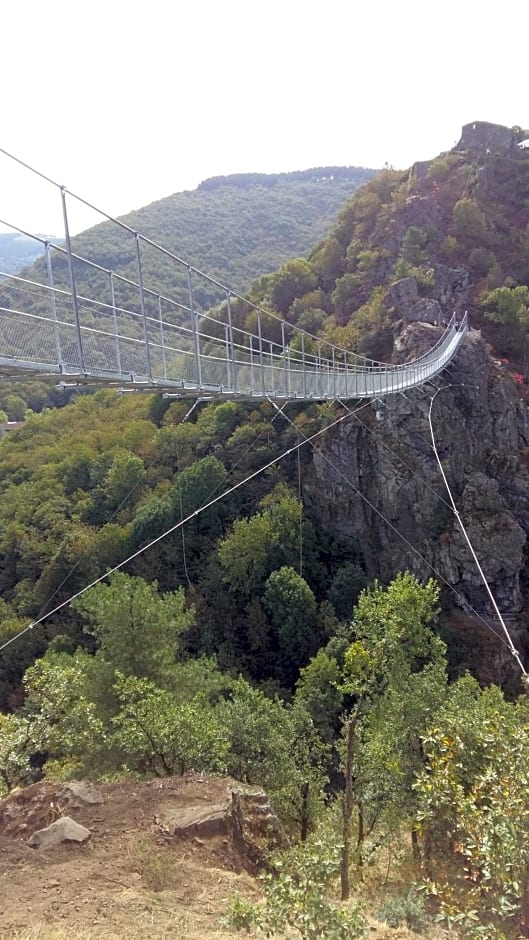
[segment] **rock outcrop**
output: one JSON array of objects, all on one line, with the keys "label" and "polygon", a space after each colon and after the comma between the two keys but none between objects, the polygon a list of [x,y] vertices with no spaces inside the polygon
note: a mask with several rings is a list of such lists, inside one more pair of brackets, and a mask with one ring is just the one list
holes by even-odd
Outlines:
[{"label": "rock outcrop", "polygon": [[[393,396],[364,408],[326,437],[313,459],[313,472],[306,480],[305,495],[322,522],[354,541],[363,557],[368,577],[388,581],[400,570],[409,569],[422,578],[435,574],[444,586],[443,603],[447,617],[454,613],[492,618],[490,601],[451,508],[432,447],[427,414],[436,388],[426,387],[405,396]],[[437,447],[457,505],[482,566],[503,614],[522,644],[527,633],[529,599],[524,595],[528,574],[526,550],[529,527],[529,420],[527,406],[506,367],[490,356],[479,331],[470,332],[452,365],[436,384],[444,387],[435,395],[432,418]],[[399,339],[397,357],[402,360],[426,351],[439,331],[426,324],[409,324]]]},{"label": "rock outcrop", "polygon": [[455,149],[460,150],[468,150],[488,155],[516,153],[516,137],[512,128],[490,122],[476,121],[463,126],[461,137]]}]

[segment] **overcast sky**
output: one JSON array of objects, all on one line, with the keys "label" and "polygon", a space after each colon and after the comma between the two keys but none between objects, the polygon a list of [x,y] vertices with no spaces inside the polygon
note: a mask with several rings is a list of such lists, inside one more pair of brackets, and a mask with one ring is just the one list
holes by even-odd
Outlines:
[{"label": "overcast sky", "polygon": [[[36,0],[2,4],[2,95],[0,146],[115,216],[181,190],[194,188],[204,177],[239,172],[278,172],[323,165],[406,166],[452,148],[464,123],[479,120],[528,126],[526,32],[529,14],[523,0],[486,4],[477,0],[411,0],[368,2],[332,0],[316,4],[306,0],[245,0],[152,0],[148,2]],[[38,232],[62,233],[59,193],[46,193],[0,157],[0,218]],[[91,214],[71,211],[74,232],[97,221]]]}]

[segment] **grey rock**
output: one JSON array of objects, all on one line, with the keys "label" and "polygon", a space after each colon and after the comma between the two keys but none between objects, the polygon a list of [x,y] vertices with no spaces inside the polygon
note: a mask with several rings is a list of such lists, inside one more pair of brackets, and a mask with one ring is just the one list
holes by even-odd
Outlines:
[{"label": "grey rock", "polygon": [[91,834],[90,830],[83,826],[77,823],[71,818],[67,816],[63,816],[58,819],[49,826],[33,833],[28,840],[28,844],[35,848],[50,848],[63,842],[68,841],[83,843],[89,839]]},{"label": "grey rock", "polygon": [[90,782],[85,780],[77,781],[74,780],[64,784],[64,789],[68,795],[72,795],[75,799],[84,803],[97,805],[104,802],[104,798],[100,790]]},{"label": "grey rock", "polygon": [[482,121],[476,121],[463,126],[461,138],[454,149],[459,150],[468,150],[485,155],[504,155],[517,152],[516,139],[512,129],[506,126]]},{"label": "grey rock", "polygon": [[170,835],[180,837],[197,836],[210,837],[228,832],[228,825],[227,818],[229,811],[229,802],[221,804],[200,804],[176,808],[165,807],[157,815],[157,823],[162,830]]},{"label": "grey rock", "polygon": [[[473,616],[472,610],[489,619],[494,616],[489,598],[451,508],[432,449],[428,421],[431,394],[423,388],[413,395],[388,397],[383,403],[376,402],[326,435],[313,457],[312,469],[304,483],[305,498],[319,521],[352,541],[362,554],[368,577],[387,583],[399,571],[410,570],[422,579],[436,573],[458,593],[445,589],[446,610]],[[442,384],[448,386],[436,396],[432,411],[437,447],[457,505],[494,594],[513,629],[526,635],[525,612],[529,607],[529,599],[523,595],[529,576],[526,559],[529,530],[529,411],[508,371],[490,357],[478,330],[470,332]],[[428,350],[440,332],[434,326],[410,323],[399,337],[395,358],[403,361]]]}]

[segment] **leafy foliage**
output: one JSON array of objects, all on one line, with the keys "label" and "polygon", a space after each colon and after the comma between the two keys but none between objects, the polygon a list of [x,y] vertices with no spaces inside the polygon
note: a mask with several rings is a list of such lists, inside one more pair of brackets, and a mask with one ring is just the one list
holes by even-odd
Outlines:
[{"label": "leafy foliage", "polygon": [[349,940],[364,935],[364,922],[358,907],[351,905],[346,909],[340,909],[327,898],[329,888],[338,870],[339,848],[317,838],[303,850],[295,849],[272,860],[276,872],[262,877],[266,903],[265,908],[238,900],[234,901],[227,924],[240,930],[255,927],[267,937],[282,936],[286,929],[294,929],[303,940]]},{"label": "leafy foliage", "polygon": [[191,769],[215,773],[225,771],[229,747],[229,741],[224,727],[218,720],[214,710],[200,693],[188,701],[178,705],[170,692],[156,687],[150,680],[117,674],[116,691],[121,708],[113,720],[115,728],[114,742],[122,750],[124,762],[132,769],[143,766],[158,775],[182,774]]},{"label": "leafy foliage", "polygon": [[127,674],[163,682],[175,661],[180,635],[190,628],[194,620],[194,612],[186,608],[185,594],[182,589],[175,593],[158,594],[156,583],[148,585],[142,578],[132,578],[118,571],[112,576],[109,584],[99,584],[73,602],[74,609],[81,613],[87,622],[85,630],[96,638],[101,655],[115,668]]},{"label": "leafy foliage", "polygon": [[419,800],[418,817],[431,847],[430,867],[431,877],[425,886],[438,901],[441,919],[462,929],[465,936],[499,938],[512,931],[526,934],[528,921],[529,869],[527,793],[529,788],[527,734],[529,715],[526,697],[514,703],[505,701],[500,691],[493,688],[482,691],[474,680],[467,676],[456,682],[437,722],[423,740],[426,765],[414,784]]}]

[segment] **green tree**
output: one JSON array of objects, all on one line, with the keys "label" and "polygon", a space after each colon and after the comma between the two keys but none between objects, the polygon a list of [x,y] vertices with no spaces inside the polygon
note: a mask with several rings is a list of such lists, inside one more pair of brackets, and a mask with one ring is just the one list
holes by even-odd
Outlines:
[{"label": "green tree", "polygon": [[458,242],[467,249],[475,247],[488,247],[490,240],[486,219],[482,211],[472,199],[465,197],[456,202],[453,209],[450,233],[456,237]]},{"label": "green tree", "polygon": [[273,276],[270,287],[270,300],[274,308],[286,316],[294,300],[312,291],[317,285],[316,275],[309,261],[304,258],[298,258],[287,262],[280,267],[278,272]]},{"label": "green tree", "polygon": [[364,571],[358,562],[349,561],[339,567],[332,580],[328,592],[328,598],[333,606],[338,618],[343,621],[350,621],[354,606],[361,592],[366,586],[368,580]]},{"label": "green tree", "polygon": [[401,254],[404,261],[413,266],[421,266],[427,259],[428,233],[423,229],[416,226],[410,226],[406,232],[402,244]]},{"label": "green tree", "polygon": [[108,716],[99,709],[93,698],[93,657],[80,650],[73,655],[48,651],[46,655],[37,661],[26,672],[23,679],[26,695],[22,717],[28,723],[33,753],[39,752],[47,754],[47,762],[64,763],[78,773],[91,773],[107,746],[106,732]]},{"label": "green tree", "polygon": [[26,414],[27,408],[26,402],[17,394],[11,393],[3,399],[3,409],[7,414],[9,421],[23,421]]},{"label": "green tree", "polygon": [[86,620],[85,632],[94,635],[99,645],[100,655],[117,669],[125,673],[164,682],[174,666],[178,651],[180,636],[188,630],[194,622],[194,610],[187,608],[183,589],[162,596],[158,591],[156,582],[149,584],[141,579],[118,572],[111,576],[109,584],[100,583],[73,602],[73,606]]},{"label": "green tree", "polygon": [[348,758],[353,781],[352,794],[358,817],[358,857],[361,862],[363,840],[378,825],[395,834],[405,821],[411,826],[415,854],[419,851],[417,833],[413,825],[415,802],[411,788],[413,777],[422,767],[421,738],[444,699],[446,687],[445,645],[430,627],[437,613],[439,590],[433,579],[422,586],[410,572],[398,575],[385,590],[379,583],[361,593],[352,624],[355,640],[345,654],[343,688],[355,700],[353,753]]},{"label": "green tree", "polygon": [[278,649],[278,665],[277,673],[286,685],[290,686],[295,682],[301,666],[306,665],[311,656],[315,654],[320,644],[321,638],[318,630],[316,601],[313,593],[305,580],[291,567],[284,566],[271,573],[266,583],[264,595],[264,604],[277,635]]},{"label": "green tree", "polygon": [[229,740],[229,753],[226,764],[228,773],[242,782],[261,786],[266,790],[283,823],[295,838],[305,839],[314,826],[323,806],[327,782],[328,748],[321,740],[307,711],[299,703],[292,710],[277,698],[272,699],[240,678],[233,684],[229,698],[218,703],[216,714]]},{"label": "green tree", "polygon": [[122,452],[115,456],[103,482],[104,491],[110,508],[115,509],[131,497],[144,480],[145,472],[143,461],[135,455],[129,452]]},{"label": "green tree", "polygon": [[118,673],[115,688],[121,706],[119,712],[112,720],[115,730],[112,741],[121,749],[124,763],[132,769],[146,768],[158,776],[177,774],[181,775],[190,770],[216,773],[225,771],[228,755],[229,739],[215,711],[200,692],[188,701],[176,703],[171,692],[159,688],[147,679]]},{"label": "green tree", "polygon": [[224,573],[224,579],[233,590],[245,595],[250,595],[260,588],[269,570],[272,550],[277,541],[272,520],[268,513],[260,513],[249,519],[242,519],[235,522],[231,531],[218,545],[218,557]]},{"label": "green tree", "polygon": [[[529,821],[527,805],[529,786],[529,708],[526,696],[515,702],[507,702],[498,688],[481,690],[474,679],[466,675],[453,686],[445,706],[423,738],[424,768],[418,775],[415,787],[418,803],[417,816],[430,849],[428,890],[435,896],[441,918],[469,937],[497,938],[527,936],[529,928]],[[452,874],[448,882],[447,869]]]},{"label": "green tree", "polygon": [[331,299],[336,313],[336,317],[338,324],[342,324],[347,323],[352,314],[359,306],[361,302],[361,296],[360,289],[362,285],[362,279],[360,275],[351,273],[347,273],[336,280],[335,288],[331,295]]},{"label": "green tree", "polygon": [[20,715],[0,713],[0,798],[7,793],[17,785],[29,783],[31,779],[30,757],[34,749],[34,744],[31,729],[31,724],[28,719]]},{"label": "green tree", "polygon": [[302,532],[303,541],[308,551],[312,540],[310,530],[301,518],[302,506],[285,485],[279,485],[275,490],[261,501],[262,511],[247,519],[237,520],[230,531],[218,545],[218,558],[224,573],[224,579],[231,589],[247,597],[264,592],[264,583],[273,570],[282,566],[297,564],[299,557],[300,533],[300,521],[303,527]]},{"label": "green tree", "polygon": [[339,848],[321,837],[315,837],[310,844],[295,848],[273,858],[274,873],[264,875],[262,880],[265,894],[265,905],[259,905],[236,899],[227,920],[229,926],[246,930],[255,927],[267,937],[283,937],[285,930],[293,930],[304,940],[351,940],[364,934],[364,922],[357,905],[352,905],[346,910],[340,910],[330,899],[331,887],[338,871]]},{"label": "green tree", "polygon": [[325,649],[321,649],[301,671],[296,687],[295,700],[303,705],[310,715],[315,726],[323,741],[329,744],[334,742],[339,732],[340,724],[340,717],[344,704],[344,693],[342,689],[343,676],[342,667],[335,657],[331,656]]},{"label": "green tree", "polygon": [[529,289],[525,284],[514,288],[503,286],[489,292],[481,302],[485,310],[485,317],[496,324],[500,325],[504,351],[509,352],[524,353],[525,360],[527,356],[527,344],[529,336]]},{"label": "green tree", "polygon": [[292,746],[293,729],[288,710],[279,699],[271,699],[241,678],[234,683],[230,698],[218,705],[217,714],[228,735],[229,751],[227,766],[228,773],[243,782],[264,787],[272,796],[287,787],[294,769]]}]

